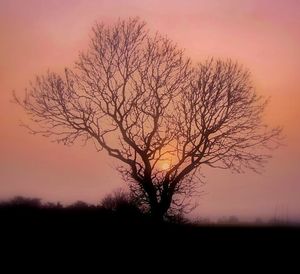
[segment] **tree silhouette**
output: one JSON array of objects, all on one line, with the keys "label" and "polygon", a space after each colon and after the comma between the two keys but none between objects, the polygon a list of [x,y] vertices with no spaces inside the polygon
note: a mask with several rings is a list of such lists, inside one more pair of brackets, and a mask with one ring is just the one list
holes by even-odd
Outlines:
[{"label": "tree silhouette", "polygon": [[263,165],[269,156],[266,150],[272,148],[281,132],[279,128],[270,129],[262,122],[262,115],[267,101],[256,94],[249,78],[249,72],[230,60],[210,60],[195,66],[179,47],[166,37],[146,30],[146,24],[136,18],[124,21],[120,20],[114,25],[95,24],[89,47],[85,53],[81,53],[73,69],[65,69],[65,75],[48,72],[47,76],[38,76],[22,100],[15,96],[15,101],[22,106],[32,119],[41,126],[39,130],[30,128],[33,133],[38,133],[66,144],[73,144],[75,140],[93,141],[98,151],[104,150],[122,163],[119,170],[130,187],[133,195],[141,206],[148,207],[154,217],[161,218],[173,209],[183,209],[191,196],[196,190],[200,168],[205,165],[215,168],[231,169],[239,172],[246,168],[256,170]]}]

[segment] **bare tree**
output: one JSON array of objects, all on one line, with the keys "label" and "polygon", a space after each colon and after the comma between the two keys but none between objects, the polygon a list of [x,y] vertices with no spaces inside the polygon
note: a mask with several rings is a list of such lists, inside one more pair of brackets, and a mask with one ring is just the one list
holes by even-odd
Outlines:
[{"label": "bare tree", "polygon": [[178,46],[163,35],[150,33],[143,22],[136,18],[119,22],[111,26],[100,24],[95,25],[89,48],[86,53],[81,53],[73,69],[66,69],[63,76],[50,72],[45,76],[38,77],[27,92],[25,98],[21,100],[15,96],[15,101],[22,106],[34,121],[40,125],[40,129],[31,131],[54,139],[65,144],[73,144],[75,140],[81,139],[85,142],[93,140],[98,151],[105,149],[110,156],[122,161],[119,170],[130,185],[132,193],[140,205],[148,207],[154,217],[161,218],[168,212],[175,208],[183,209],[187,201],[196,190],[196,185],[199,180],[200,167],[206,165],[217,168],[232,169],[239,172],[245,168],[257,170],[269,156],[265,152],[279,136],[280,128],[270,129],[262,123],[262,115],[266,104],[265,100],[257,95],[251,85],[248,72],[232,61],[208,61],[195,67]]}]

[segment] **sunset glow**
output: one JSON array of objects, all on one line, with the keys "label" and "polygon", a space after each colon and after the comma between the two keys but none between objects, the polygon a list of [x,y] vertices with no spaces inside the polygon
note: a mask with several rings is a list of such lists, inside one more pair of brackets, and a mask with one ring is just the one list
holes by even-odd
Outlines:
[{"label": "sunset glow", "polygon": [[163,161],[160,165],[161,170],[165,171],[169,169],[170,167],[170,162],[168,161]]},{"label": "sunset glow", "polygon": [[[65,67],[73,67],[78,58],[78,54],[87,49],[92,28],[96,21],[111,24],[120,18],[139,17],[146,22],[151,31],[166,35],[186,52],[195,64],[211,57],[235,60],[250,71],[253,85],[259,95],[271,98],[264,119],[272,126],[282,126],[284,130],[284,146],[277,150],[261,175],[248,171],[241,175],[225,170],[210,169],[206,167],[200,170],[205,176],[205,184],[202,189],[206,195],[199,199],[199,207],[192,212],[191,216],[196,217],[201,216],[213,219],[234,215],[241,219],[252,220],[259,218],[266,220],[276,217],[280,219],[300,220],[300,175],[299,171],[300,155],[300,83],[299,78],[300,56],[300,1],[290,0],[239,0],[165,1],[105,0],[101,1],[65,0],[42,1],[38,0],[1,0],[0,5],[0,27],[2,40],[0,44],[0,108],[2,112],[0,118],[1,127],[0,136],[0,199],[20,195],[40,198],[46,201],[59,201],[66,204],[79,200],[97,203],[107,194],[120,187],[126,187],[116,169],[120,165],[104,151],[97,152],[92,142],[85,146],[78,143],[72,146],[66,146],[52,142],[42,136],[30,135],[27,129],[19,126],[21,122],[28,122],[28,117],[24,111],[11,102],[13,89],[19,95],[24,96],[26,90],[36,75],[45,75],[48,70],[63,74]],[[175,158],[167,158],[158,162],[156,168],[164,173],[177,163]]]}]

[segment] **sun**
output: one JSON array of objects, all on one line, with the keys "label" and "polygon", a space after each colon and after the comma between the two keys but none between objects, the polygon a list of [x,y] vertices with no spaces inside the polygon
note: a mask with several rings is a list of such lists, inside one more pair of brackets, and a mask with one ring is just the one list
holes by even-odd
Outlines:
[{"label": "sun", "polygon": [[162,162],[160,166],[161,170],[165,171],[169,169],[170,167],[170,162],[166,161],[165,161],[163,162]]}]

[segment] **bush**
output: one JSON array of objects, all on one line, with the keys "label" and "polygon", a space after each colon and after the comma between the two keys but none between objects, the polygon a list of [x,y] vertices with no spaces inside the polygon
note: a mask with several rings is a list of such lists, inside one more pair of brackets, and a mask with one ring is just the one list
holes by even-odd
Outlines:
[{"label": "bush", "polygon": [[141,212],[138,206],[135,202],[131,195],[123,190],[118,190],[108,195],[102,200],[101,205],[104,209],[115,212],[120,213],[127,215],[136,215],[141,213]]}]

